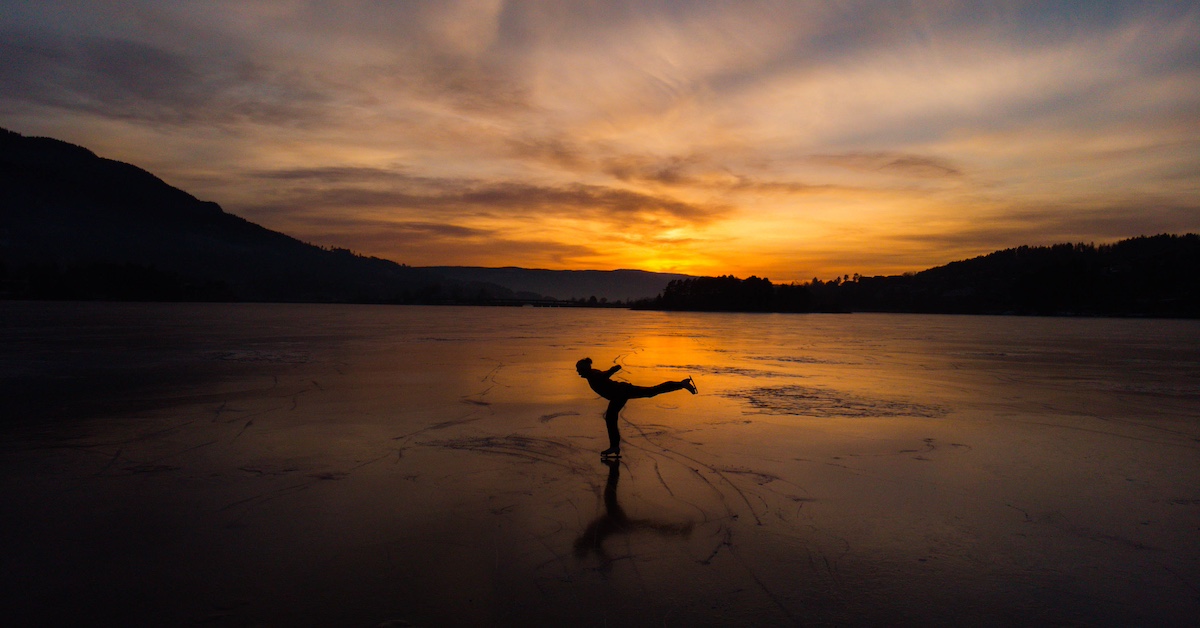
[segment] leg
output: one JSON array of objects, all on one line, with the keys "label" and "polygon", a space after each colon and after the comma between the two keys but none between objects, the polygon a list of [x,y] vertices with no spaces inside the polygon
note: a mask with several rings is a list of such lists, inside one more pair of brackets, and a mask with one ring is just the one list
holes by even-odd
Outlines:
[{"label": "leg", "polygon": [[619,452],[620,440],[620,436],[618,427],[619,413],[626,403],[628,399],[622,398],[611,399],[605,414],[605,419],[610,443],[610,447],[607,453],[615,453]]},{"label": "leg", "polygon": [[672,381],[664,382],[655,386],[651,387],[632,386],[629,397],[632,398],[647,398],[656,396],[660,394],[681,390],[688,388],[688,382],[691,380],[683,380],[681,381]]}]

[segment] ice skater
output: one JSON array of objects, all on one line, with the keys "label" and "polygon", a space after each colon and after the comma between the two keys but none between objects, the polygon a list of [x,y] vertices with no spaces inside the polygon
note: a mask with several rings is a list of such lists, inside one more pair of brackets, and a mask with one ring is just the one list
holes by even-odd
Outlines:
[{"label": "ice skater", "polygon": [[669,381],[650,387],[637,386],[626,382],[613,381],[610,377],[622,368],[616,365],[605,371],[594,369],[590,357],[577,361],[576,367],[579,375],[587,380],[592,390],[609,401],[605,416],[610,445],[608,449],[601,452],[602,457],[620,457],[620,436],[618,426],[619,413],[629,399],[653,397],[665,393],[680,390],[687,390],[694,395],[698,391],[691,377],[678,381]]}]

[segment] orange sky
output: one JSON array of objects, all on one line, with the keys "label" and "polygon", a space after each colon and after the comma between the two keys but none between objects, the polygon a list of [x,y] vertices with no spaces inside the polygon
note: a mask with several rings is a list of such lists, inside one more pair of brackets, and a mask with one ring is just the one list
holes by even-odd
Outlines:
[{"label": "orange sky", "polygon": [[23,134],[47,135],[87,146],[101,155],[133,163],[233,213],[316,244],[339,246],[413,265],[471,265],[582,269],[633,268],[701,274],[755,274],[781,281],[906,272],[1022,244],[1091,241],[1200,229],[1200,11],[1187,3],[1074,3],[836,2],[513,2],[484,0],[422,3],[334,2],[135,2],[13,3],[0,15],[5,68],[0,74],[0,125]]}]

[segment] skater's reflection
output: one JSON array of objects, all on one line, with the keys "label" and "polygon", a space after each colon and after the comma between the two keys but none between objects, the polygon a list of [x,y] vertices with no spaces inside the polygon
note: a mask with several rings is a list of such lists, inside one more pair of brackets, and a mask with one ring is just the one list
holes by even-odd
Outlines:
[{"label": "skater's reflection", "polygon": [[578,558],[586,557],[590,552],[594,552],[602,562],[602,567],[610,566],[611,560],[604,548],[604,540],[614,534],[622,534],[626,535],[641,531],[651,531],[664,536],[686,537],[690,535],[693,525],[690,521],[684,524],[675,524],[648,519],[631,519],[625,513],[617,500],[617,488],[620,471],[620,459],[602,459],[602,463],[608,465],[609,470],[604,492],[605,512],[591,522],[574,544],[575,553]]}]

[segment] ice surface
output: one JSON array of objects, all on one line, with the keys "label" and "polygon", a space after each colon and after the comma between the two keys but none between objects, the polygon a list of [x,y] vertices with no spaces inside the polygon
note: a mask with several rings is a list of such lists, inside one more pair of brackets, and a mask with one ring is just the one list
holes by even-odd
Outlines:
[{"label": "ice surface", "polygon": [[[1187,625],[1200,613],[1200,323],[1189,321],[870,315],[675,314],[612,310],[273,305],[195,305],[2,303],[0,312],[0,388],[4,401],[0,485],[7,544],[1,578],[4,614],[41,624],[378,625],[565,624],[580,625],[985,624]],[[695,376],[701,395],[680,392],[630,401],[623,412],[623,457],[615,468],[602,464],[604,404],[573,371],[585,355],[637,385]]]}]

